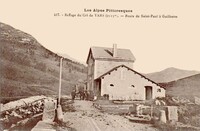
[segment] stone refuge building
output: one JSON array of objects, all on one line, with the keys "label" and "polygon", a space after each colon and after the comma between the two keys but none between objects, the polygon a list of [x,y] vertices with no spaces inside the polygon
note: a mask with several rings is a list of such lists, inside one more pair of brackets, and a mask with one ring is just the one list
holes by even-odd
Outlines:
[{"label": "stone refuge building", "polygon": [[95,95],[95,96],[99,97],[105,95],[109,95],[109,100],[146,100],[153,99],[157,97],[165,97],[165,89],[155,82],[147,78],[141,74],[133,70],[133,63],[135,62],[135,58],[131,51],[128,49],[118,49],[116,43],[115,45],[114,43],[113,48],[101,47],[92,47],[90,48],[87,60],[88,67],[87,82],[87,90],[93,91]]}]

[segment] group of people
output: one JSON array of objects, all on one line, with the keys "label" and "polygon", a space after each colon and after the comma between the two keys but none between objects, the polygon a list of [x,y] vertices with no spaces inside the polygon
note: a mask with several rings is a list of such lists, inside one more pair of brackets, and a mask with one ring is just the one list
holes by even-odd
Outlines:
[{"label": "group of people", "polygon": [[73,100],[77,97],[81,98],[79,99],[82,100],[89,100],[89,93],[90,95],[89,91],[85,90],[81,90],[77,91],[74,89],[71,93],[72,100]]}]

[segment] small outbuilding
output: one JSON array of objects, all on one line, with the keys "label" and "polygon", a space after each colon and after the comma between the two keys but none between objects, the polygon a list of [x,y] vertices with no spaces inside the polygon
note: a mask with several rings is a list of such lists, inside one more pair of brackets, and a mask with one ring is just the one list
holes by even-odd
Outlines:
[{"label": "small outbuilding", "polygon": [[139,73],[128,67],[124,65],[120,65],[107,72],[96,79],[95,78],[95,82],[94,90],[96,95],[97,93],[97,96],[103,96],[104,94],[109,95],[109,99],[112,100],[146,100],[153,99],[157,97],[165,97],[165,89],[159,86],[159,84],[158,84]]}]

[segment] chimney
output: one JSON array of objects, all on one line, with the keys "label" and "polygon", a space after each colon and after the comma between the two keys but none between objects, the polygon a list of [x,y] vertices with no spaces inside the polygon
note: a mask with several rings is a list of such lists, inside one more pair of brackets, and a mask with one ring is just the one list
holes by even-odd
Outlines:
[{"label": "chimney", "polygon": [[117,44],[113,44],[113,57],[117,57]]}]

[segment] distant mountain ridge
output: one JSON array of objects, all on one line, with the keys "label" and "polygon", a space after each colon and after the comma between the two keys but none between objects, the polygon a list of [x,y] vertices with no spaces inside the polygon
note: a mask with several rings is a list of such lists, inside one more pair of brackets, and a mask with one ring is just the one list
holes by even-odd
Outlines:
[{"label": "distant mountain ridge", "polygon": [[151,73],[147,74],[143,74],[148,78],[149,78],[154,81],[158,83],[164,83],[172,81],[177,80],[190,76],[200,73],[199,71],[194,71],[184,70],[172,67],[171,67],[169,68],[168,68],[159,72]]},{"label": "distant mountain ridge", "polygon": [[[28,34],[5,24],[0,22],[0,83],[0,96],[3,97],[28,96],[41,94],[46,95],[56,95],[58,90],[59,80],[59,72],[60,60],[61,56],[47,49],[40,44],[35,38]],[[87,69],[83,64],[78,63],[66,58],[63,59],[62,82],[62,94],[70,94],[71,89],[78,83],[82,87],[86,79],[86,75]]]}]

